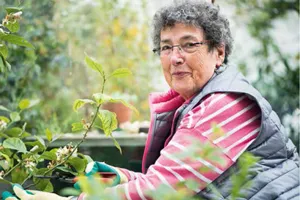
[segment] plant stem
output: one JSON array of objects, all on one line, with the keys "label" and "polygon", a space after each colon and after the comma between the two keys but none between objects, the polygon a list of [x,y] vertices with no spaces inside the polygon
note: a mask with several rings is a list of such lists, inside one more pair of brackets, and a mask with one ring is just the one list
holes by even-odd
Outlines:
[{"label": "plant stem", "polygon": [[[45,175],[53,171],[58,167],[66,163],[68,160],[79,147],[84,141],[86,138],[88,133],[92,127],[95,121],[100,108],[102,104],[98,104],[100,105],[97,105],[96,111],[95,113],[97,114],[94,115],[92,120],[90,124],[86,130],[84,134],[82,139],[80,141],[74,148],[70,154],[60,163],[57,164],[52,168],[46,171],[43,175]],[[104,87],[106,80],[105,76],[103,76],[103,82],[101,92],[103,95],[104,91]],[[25,189],[29,188],[30,187],[34,186],[40,182],[38,181],[34,184],[28,185]]]},{"label": "plant stem", "polygon": [[22,161],[17,164],[7,172],[3,175],[3,179],[5,177],[10,173],[22,163]]},{"label": "plant stem", "polygon": [[[86,130],[84,134],[82,139],[80,141],[74,148],[70,154],[60,163],[56,165],[52,168],[46,171],[44,174],[45,175],[50,172],[54,170],[58,167],[66,163],[67,161],[79,147],[84,141],[86,139],[87,135],[88,131],[89,132],[93,125],[97,117],[97,113],[98,113],[100,108],[102,104],[99,104],[96,109],[95,115],[94,115],[92,120],[90,124]],[[106,81],[105,77],[104,76],[103,81],[101,92],[103,95],[104,89],[104,85]]]},{"label": "plant stem", "polygon": [[25,179],[22,183],[21,185],[24,185],[26,181],[32,177],[30,174],[26,179],[25,177]]}]

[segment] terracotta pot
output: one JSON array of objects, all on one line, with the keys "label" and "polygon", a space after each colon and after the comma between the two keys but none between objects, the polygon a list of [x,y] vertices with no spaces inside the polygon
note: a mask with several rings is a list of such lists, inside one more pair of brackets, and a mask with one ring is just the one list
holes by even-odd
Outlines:
[{"label": "terracotta pot", "polygon": [[102,107],[102,109],[111,111],[112,112],[116,113],[117,117],[118,123],[119,124],[130,121],[131,119],[132,113],[131,109],[130,109],[122,104],[123,103],[109,103],[111,102],[104,104]]}]

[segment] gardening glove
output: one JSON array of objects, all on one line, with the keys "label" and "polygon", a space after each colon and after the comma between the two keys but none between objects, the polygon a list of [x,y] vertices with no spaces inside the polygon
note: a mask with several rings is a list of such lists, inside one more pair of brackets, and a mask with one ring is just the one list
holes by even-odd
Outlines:
[{"label": "gardening glove", "polygon": [[14,195],[7,191],[4,191],[2,194],[2,199],[5,200],[46,200],[69,200],[73,198],[74,197],[62,197],[57,195],[53,193],[44,192],[32,190],[24,190],[21,185],[17,184],[13,184],[13,190],[15,194],[16,195]]},{"label": "gardening glove", "polygon": [[[103,182],[110,186],[114,186],[119,184],[122,183],[128,182],[128,180],[126,176],[119,170],[116,168],[106,164],[103,162],[89,162],[87,166],[85,172],[86,172],[85,176],[89,177],[93,177],[94,174],[101,172],[111,172],[116,174],[117,175],[112,178],[111,177],[108,181],[106,177],[101,178],[102,182]],[[80,186],[79,186],[78,182],[74,184],[74,187],[79,190],[80,190]]]}]

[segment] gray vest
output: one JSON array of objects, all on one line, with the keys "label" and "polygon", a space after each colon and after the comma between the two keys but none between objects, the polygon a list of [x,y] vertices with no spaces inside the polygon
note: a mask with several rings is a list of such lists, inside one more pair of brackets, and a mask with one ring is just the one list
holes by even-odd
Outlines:
[{"label": "gray vest", "polygon": [[[191,110],[198,105],[202,98],[209,94],[217,92],[230,92],[247,94],[250,98],[256,101],[261,109],[262,116],[261,130],[256,140],[246,149],[254,155],[261,158],[255,165],[250,168],[248,179],[251,183],[250,187],[241,191],[244,196],[238,200],[244,200],[248,199],[255,200],[286,200],[295,199],[299,200],[299,159],[296,148],[289,138],[284,133],[284,129],[277,115],[272,109],[270,105],[261,95],[256,89],[252,87],[242,74],[237,71],[234,67],[221,67],[199,93],[190,103],[179,108],[179,112],[174,116],[175,110],[170,112],[157,114],[154,117],[153,125],[152,140],[143,160],[144,164],[143,172],[146,172],[150,165],[154,164],[157,159],[160,155],[160,152],[164,145],[165,140],[170,136],[176,134],[176,130],[182,118]],[[230,199],[230,195],[232,187],[230,176],[234,173],[238,172],[238,167],[236,165],[231,167],[212,183],[217,190],[218,194],[214,192],[208,187],[197,194],[204,199]],[[175,116],[175,124],[171,122]]]}]

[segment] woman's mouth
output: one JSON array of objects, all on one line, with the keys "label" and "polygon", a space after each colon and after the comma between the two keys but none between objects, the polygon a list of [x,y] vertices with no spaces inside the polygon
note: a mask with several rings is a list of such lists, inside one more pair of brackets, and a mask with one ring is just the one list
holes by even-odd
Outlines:
[{"label": "woman's mouth", "polygon": [[186,72],[176,72],[172,73],[172,76],[177,78],[181,78],[191,74],[192,73]]}]

